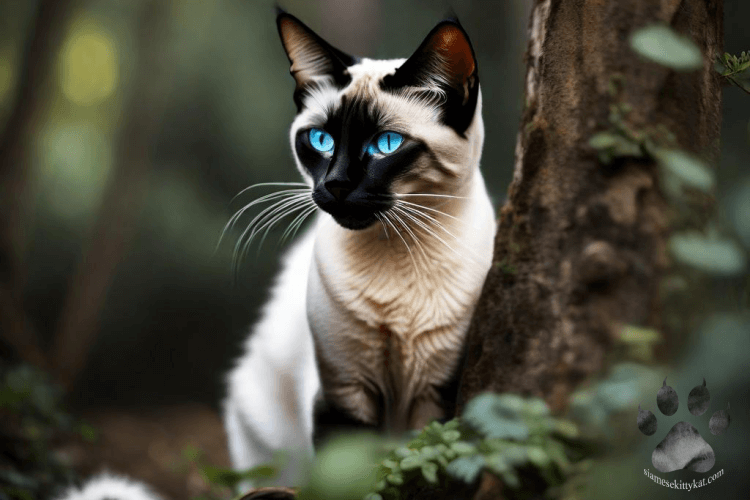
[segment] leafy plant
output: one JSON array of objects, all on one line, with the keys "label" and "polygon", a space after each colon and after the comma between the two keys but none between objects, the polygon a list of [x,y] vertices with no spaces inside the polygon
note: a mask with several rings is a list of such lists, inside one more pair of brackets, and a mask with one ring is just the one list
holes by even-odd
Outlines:
[{"label": "leafy plant", "polygon": [[494,473],[510,488],[519,488],[519,470],[528,468],[534,471],[549,485],[560,484],[571,468],[563,439],[575,438],[579,432],[572,423],[552,418],[545,403],[539,399],[524,399],[517,395],[488,393],[478,396],[468,404],[462,418],[453,419],[444,424],[434,422],[425,427],[414,439],[392,451],[378,466],[375,490],[367,496],[366,500],[386,500],[407,498],[406,492],[423,485],[432,485],[441,489],[449,487],[451,482],[473,483],[484,470]]},{"label": "leafy plant", "polygon": [[77,479],[75,472],[62,458],[53,452],[53,446],[60,438],[77,434],[90,441],[96,439],[96,430],[76,420],[64,410],[62,403],[62,390],[51,382],[45,373],[31,366],[22,365],[0,366],[0,437],[4,452],[0,460],[0,498],[31,500],[49,496],[58,485],[70,484]]},{"label": "leafy plant", "polygon": [[715,66],[718,72],[731,83],[746,92],[750,94],[750,52],[742,52],[739,57],[726,52],[722,57],[718,57]]}]

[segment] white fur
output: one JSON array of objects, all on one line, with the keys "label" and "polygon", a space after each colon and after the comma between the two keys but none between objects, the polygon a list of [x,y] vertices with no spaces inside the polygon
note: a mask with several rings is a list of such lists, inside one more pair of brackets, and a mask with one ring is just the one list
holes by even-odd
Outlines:
[{"label": "white fur", "polygon": [[55,497],[54,500],[162,500],[162,497],[156,494],[143,484],[131,480],[123,476],[114,475],[110,473],[103,473],[90,479],[80,488],[72,487],[63,492],[61,495]]}]

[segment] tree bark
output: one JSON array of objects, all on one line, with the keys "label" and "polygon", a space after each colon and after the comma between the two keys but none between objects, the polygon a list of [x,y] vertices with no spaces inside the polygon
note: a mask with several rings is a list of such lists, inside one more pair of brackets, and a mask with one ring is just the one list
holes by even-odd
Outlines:
[{"label": "tree bark", "polygon": [[64,28],[75,0],[42,0],[37,6],[34,19],[22,54],[23,61],[13,107],[0,138],[0,334],[3,340],[12,346],[20,358],[27,362],[43,367],[48,367],[48,360],[42,349],[40,342],[24,310],[22,298],[25,275],[24,249],[28,238],[25,225],[29,222],[29,201],[28,184],[30,173],[32,142],[35,130],[43,118],[50,88],[54,82],[52,77],[53,63],[64,35]]},{"label": "tree bark", "polygon": [[[678,147],[715,161],[717,157],[721,115],[721,85],[712,63],[723,50],[723,1],[717,0],[535,0],[529,26],[530,37],[526,60],[526,102],[517,143],[514,176],[506,203],[500,211],[493,266],[487,277],[468,335],[466,360],[461,376],[458,411],[473,396],[484,391],[511,392],[544,397],[554,410],[563,410],[572,389],[583,379],[604,369],[607,355],[623,324],[660,327],[660,306],[657,294],[660,275],[668,263],[666,244],[669,223],[668,206],[660,189],[656,164],[651,159],[619,158],[609,165],[602,164],[588,142],[595,133],[608,129],[610,106],[625,103],[632,108],[624,120],[633,131],[664,124],[676,137]],[[638,57],[629,46],[629,35],[635,30],[656,23],[666,24],[695,41],[705,55],[703,69],[681,74]]]}]

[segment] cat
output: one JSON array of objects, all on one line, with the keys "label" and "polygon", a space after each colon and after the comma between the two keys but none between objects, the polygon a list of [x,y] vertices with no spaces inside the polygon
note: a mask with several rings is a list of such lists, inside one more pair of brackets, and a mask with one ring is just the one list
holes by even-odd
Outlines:
[{"label": "cat", "polygon": [[315,212],[315,221],[287,253],[268,302],[227,379],[224,419],[233,468],[246,469],[272,460],[275,452],[285,450],[289,461],[274,483],[284,487],[303,483],[305,464],[314,454],[315,414],[321,408],[338,422],[357,423],[394,433],[420,428],[432,420],[450,416],[451,402],[442,391],[455,380],[471,315],[491,264],[495,226],[494,212],[479,167],[484,138],[477,61],[467,34],[456,20],[441,21],[408,59],[380,60],[353,57],[331,46],[293,15],[278,10],[277,27],[296,85],[292,96],[298,110],[289,130],[293,155],[304,182],[299,187],[257,200],[276,202],[249,224],[246,244],[285,215],[299,211],[290,229]]},{"label": "cat", "polygon": [[[223,411],[232,466],[241,471],[273,460],[275,451],[286,451],[288,462],[274,482],[282,487],[303,484],[305,468],[314,451],[314,434],[325,421],[313,422],[316,411],[335,422],[356,423],[395,433],[420,428],[430,421],[451,416],[450,388],[457,374],[469,321],[491,263],[495,228],[494,213],[479,166],[484,137],[477,63],[468,35],[455,19],[439,22],[409,59],[377,60],[354,58],[328,44],[294,16],[279,10],[276,23],[296,83],[293,98],[298,110],[289,132],[295,161],[304,181],[296,188],[257,199],[230,220],[230,226],[248,208],[266,200],[275,202],[249,224],[245,246],[285,215],[299,212],[288,229],[298,229],[306,217],[316,212],[316,221],[289,250],[261,318],[246,341],[244,353],[228,375]],[[69,488],[58,500],[136,500],[159,500],[149,489],[125,478],[104,474],[89,480],[81,489]]]}]

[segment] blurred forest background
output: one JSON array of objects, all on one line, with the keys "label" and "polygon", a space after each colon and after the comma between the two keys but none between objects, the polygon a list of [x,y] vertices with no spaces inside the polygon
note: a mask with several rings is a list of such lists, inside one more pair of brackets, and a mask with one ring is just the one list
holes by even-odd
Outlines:
[{"label": "blurred forest background", "polygon": [[[27,51],[39,3],[31,0],[1,0],[0,11],[0,136],[11,133],[9,121],[19,106],[30,106],[31,126],[22,151],[26,199],[19,223],[23,314],[36,339],[2,339],[4,359],[37,359],[41,351],[46,365],[67,390],[66,403],[77,413],[115,412],[190,404],[214,418],[223,396],[223,380],[265,298],[283,248],[277,245],[283,226],[243,263],[236,284],[232,279],[232,252],[236,231],[215,251],[223,226],[254,194],[232,198],[251,183],[299,180],[289,147],[288,129],[295,112],[289,66],[276,32],[274,2],[263,0],[92,0],[60,1],[48,24],[52,44],[46,58]],[[486,134],[482,168],[496,206],[501,204],[510,181],[522,99],[529,1],[284,0],[280,5],[304,21],[330,43],[349,53],[376,58],[407,57],[451,7],[471,37],[480,64]],[[682,397],[705,375],[716,386],[725,377],[712,411],[731,393],[739,397],[731,437],[748,444],[750,324],[746,315],[724,316],[689,338],[674,360],[693,360],[683,379],[670,379]],[[721,164],[717,166],[719,222],[750,249],[750,96],[730,87],[725,88]],[[734,53],[750,49],[750,3],[744,0],[725,0],[725,50]],[[50,73],[31,103],[18,102],[24,91],[23,68],[29,58],[49,66]],[[639,474],[651,453],[643,449],[632,475]],[[728,290],[720,279],[711,293],[721,295]],[[736,303],[748,305],[747,288]],[[212,427],[211,440],[224,438]],[[168,418],[157,425],[171,426]]]}]

